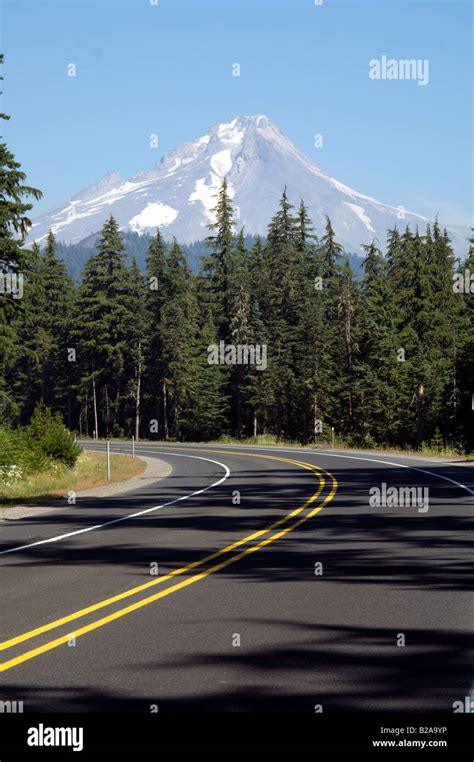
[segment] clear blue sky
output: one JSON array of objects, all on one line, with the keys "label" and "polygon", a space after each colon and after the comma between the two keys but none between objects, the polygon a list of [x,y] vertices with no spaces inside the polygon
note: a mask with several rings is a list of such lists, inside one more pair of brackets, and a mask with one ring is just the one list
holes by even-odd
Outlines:
[{"label": "clear blue sky", "polygon": [[[1,47],[5,53],[3,109],[13,117],[3,130],[8,143],[28,174],[29,181],[43,190],[46,198],[36,206],[33,215],[61,202],[114,169],[126,177],[152,166],[167,149],[205,133],[210,126],[240,114],[266,113],[309,156],[333,177],[379,200],[430,216],[438,211],[452,224],[470,224],[472,200],[472,4],[466,1],[326,0],[318,7],[313,0],[192,0],[159,0],[156,6],[148,0],[68,0],[44,1],[2,0]],[[412,81],[372,81],[368,75],[370,58],[388,57],[430,59],[430,82],[425,88]],[[150,133],[159,134],[159,149],[149,148]],[[323,134],[324,148],[314,148],[314,134]],[[232,63],[241,63],[241,78],[232,77]],[[77,77],[67,77],[67,64],[76,63]]]}]

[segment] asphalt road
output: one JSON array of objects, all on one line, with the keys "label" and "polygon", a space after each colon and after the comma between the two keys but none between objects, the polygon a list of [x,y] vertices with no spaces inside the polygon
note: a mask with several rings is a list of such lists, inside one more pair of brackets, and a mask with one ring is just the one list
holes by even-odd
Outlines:
[{"label": "asphalt road", "polygon": [[[138,491],[100,500],[83,498],[63,511],[0,524],[0,607],[1,613],[0,700],[22,700],[26,711],[312,711],[319,705],[326,711],[452,711],[453,701],[463,701],[472,691],[472,564],[474,467],[387,456],[310,450],[221,446],[176,446],[148,443],[137,446],[137,454],[155,455],[172,466],[171,475]],[[369,505],[369,490],[382,484],[429,488],[429,511],[422,512],[416,507],[378,507]]]}]

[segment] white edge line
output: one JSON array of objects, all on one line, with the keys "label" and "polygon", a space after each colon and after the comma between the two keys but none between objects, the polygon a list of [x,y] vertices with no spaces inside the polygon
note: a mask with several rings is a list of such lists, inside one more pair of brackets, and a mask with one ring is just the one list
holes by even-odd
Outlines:
[{"label": "white edge line", "polygon": [[474,495],[474,490],[463,484],[455,480],[440,474],[420,468],[394,462],[374,459],[370,458],[365,458],[358,456],[354,456],[334,455],[330,453],[321,452],[320,454],[325,455],[328,457],[347,457],[353,459],[375,462],[413,470],[422,473],[430,475],[436,478],[442,479],[451,483],[468,492],[469,494]]},{"label": "white edge line", "polygon": [[[283,451],[287,452],[291,451],[313,455],[317,456],[322,455],[327,457],[346,458],[372,462],[395,466],[400,468],[404,468],[420,472],[450,482],[455,485],[466,491],[471,495],[474,495],[474,490],[463,484],[451,478],[423,469],[407,465],[389,461],[372,458],[342,454],[335,454],[331,452],[327,452],[318,450],[308,450],[292,448],[284,448],[270,447],[268,448],[256,446],[246,446],[255,449],[264,449]],[[236,447],[247,447],[241,445]],[[438,461],[442,463],[443,461]]]},{"label": "white edge line", "polygon": [[[218,461],[194,455],[180,454],[169,452],[158,452],[154,450],[153,452],[158,455],[172,455],[176,457],[193,458],[213,463],[220,466],[224,469],[225,473],[223,477],[217,481],[201,489],[151,508],[141,511],[100,524],[95,525],[61,535],[20,546],[17,546],[0,552],[0,556],[37,546],[60,541],[73,536],[99,529],[150,513],[164,507],[169,506],[203,493],[223,483],[230,475],[230,469],[224,464]],[[151,451],[140,450],[143,453]]]},{"label": "white edge line", "polygon": [[[295,452],[315,456],[322,455],[327,457],[344,458],[373,462],[417,471],[449,482],[468,492],[470,495],[474,495],[474,490],[459,482],[446,476],[423,469],[408,465],[389,461],[372,458],[342,454],[337,454],[330,452],[319,450],[313,450],[297,448],[290,448],[270,446],[246,445],[213,445],[213,447],[220,448],[228,447],[240,449],[255,450],[290,452]],[[444,463],[444,461],[436,461],[440,463]],[[152,452],[152,449],[147,452]]]}]

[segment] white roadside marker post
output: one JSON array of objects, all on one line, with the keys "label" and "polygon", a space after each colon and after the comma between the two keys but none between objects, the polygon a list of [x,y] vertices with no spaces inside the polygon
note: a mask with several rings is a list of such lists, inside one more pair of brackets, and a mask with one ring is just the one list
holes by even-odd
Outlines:
[{"label": "white roadside marker post", "polygon": [[106,444],[106,448],[107,474],[107,480],[110,480],[111,476],[110,475],[110,443],[108,440]]},{"label": "white roadside marker post", "polygon": [[132,457],[135,458],[135,438],[133,434],[132,437]]}]

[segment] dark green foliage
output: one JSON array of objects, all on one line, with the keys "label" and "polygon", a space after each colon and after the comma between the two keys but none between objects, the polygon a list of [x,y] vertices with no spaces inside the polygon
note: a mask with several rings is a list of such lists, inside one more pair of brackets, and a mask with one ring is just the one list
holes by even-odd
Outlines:
[{"label": "dark green foliage", "polygon": [[183,436],[187,439],[201,441],[216,439],[224,433],[229,433],[229,412],[228,379],[227,368],[217,365],[213,365],[208,363],[209,347],[216,344],[218,340],[216,329],[210,317],[199,330],[196,344],[194,348],[194,371],[195,371],[190,410],[191,414],[183,431]]},{"label": "dark green foliage", "polygon": [[[33,205],[27,201],[28,198],[37,199],[41,198],[42,194],[39,190],[24,184],[27,177],[4,142],[0,142],[0,195],[1,199],[0,210],[0,263],[8,267],[23,267],[26,263],[26,253],[22,247],[23,241],[31,223],[27,216]],[[0,112],[0,120],[10,120],[9,116]],[[2,65],[4,56],[0,53],[0,63]]]},{"label": "dark green foliage", "polygon": [[[454,447],[467,451],[474,449],[474,425],[472,408],[474,293],[453,287],[453,275],[474,269],[474,251],[472,244],[465,264],[455,262],[448,237],[436,222],[424,232],[389,230],[385,257],[375,241],[366,246],[361,278],[338,243],[329,217],[324,230],[315,232],[303,201],[295,209],[284,190],[265,239],[249,240],[242,228],[236,236],[230,192],[225,180],[219,192],[201,273],[194,275],[178,242],[166,243],[159,232],[147,240],[146,274],[125,247],[123,235],[112,217],[107,221],[85,265],[82,282],[76,286],[66,272],[51,232],[42,253],[36,245],[29,253],[23,301],[10,323],[10,334],[0,366],[0,398],[4,416],[24,424],[40,401],[27,433],[0,432],[5,467],[20,463],[26,471],[37,461],[73,463],[78,451],[57,412],[79,433],[179,440],[210,440],[226,435],[241,437],[266,434],[301,443],[326,443],[333,427],[338,438],[354,446]],[[216,348],[253,348],[255,358],[249,362],[212,362]],[[31,443],[29,463],[22,443],[26,435]],[[69,363],[68,354],[73,348],[76,361]]]},{"label": "dark green foliage", "polygon": [[39,443],[41,449],[45,455],[55,461],[63,463],[70,468],[74,466],[81,451],[80,445],[76,444],[74,435],[68,431],[60,419],[55,419],[52,425],[41,439]]},{"label": "dark green foliage", "polygon": [[440,429],[437,427],[432,437],[431,442],[431,447],[437,451],[441,452],[444,446],[443,439]]},{"label": "dark green foliage", "polygon": [[176,439],[182,439],[185,432],[190,431],[194,414],[192,400],[195,377],[195,365],[194,348],[196,344],[197,319],[197,307],[191,274],[184,256],[176,240],[166,260],[165,277],[165,288],[166,298],[162,309],[159,330],[162,345],[163,385],[166,390],[166,430],[169,436]]},{"label": "dark green foliage", "polygon": [[74,467],[81,450],[75,440],[75,436],[64,426],[60,413],[53,414],[51,410],[42,403],[38,403],[31,418],[30,424],[26,430],[27,435],[34,448],[38,448],[48,458],[56,462],[60,462],[69,467]]},{"label": "dark green foliage", "polygon": [[19,469],[18,476],[22,477],[40,470],[47,470],[51,465],[59,463],[69,468],[74,466],[80,453],[81,449],[75,440],[75,436],[64,426],[60,413],[53,414],[51,410],[42,403],[38,403],[31,418],[29,426],[15,429],[0,428],[0,483],[16,476],[11,467]]},{"label": "dark green foliage", "polygon": [[[0,291],[0,410],[4,420],[11,420],[18,412],[18,407],[7,385],[6,374],[16,358],[19,340],[15,322],[21,317],[21,297],[18,278],[24,278],[29,266],[29,253],[23,246],[25,236],[30,225],[28,214],[33,205],[27,199],[39,199],[42,195],[41,191],[25,184],[26,176],[5,143],[0,140],[0,276],[2,280],[2,287]],[[15,277],[16,295],[13,289],[4,286],[4,276]],[[8,115],[0,112],[0,120],[10,120]],[[0,64],[3,64],[3,54],[0,54]]]},{"label": "dark green foliage", "polygon": [[230,309],[233,271],[234,249],[233,231],[234,227],[234,211],[228,191],[227,181],[225,177],[218,193],[216,207],[210,211],[215,214],[216,221],[209,226],[212,234],[207,240],[210,251],[209,256],[203,259],[203,267],[212,299],[214,318],[218,331],[219,338],[225,341],[229,338],[230,326]]},{"label": "dark green foliage", "polygon": [[358,313],[358,346],[354,361],[355,395],[355,412],[357,420],[357,429],[362,443],[371,444],[380,444],[394,442],[397,422],[397,407],[395,395],[401,364],[397,359],[397,351],[399,344],[395,328],[396,318],[393,291],[388,279],[388,263],[376,245],[372,244],[364,247],[366,254],[364,262],[365,275],[361,285]]},{"label": "dark green foliage", "polygon": [[123,435],[122,410],[129,369],[127,363],[129,350],[128,339],[130,321],[135,318],[131,311],[132,305],[129,300],[129,276],[125,261],[125,253],[119,229],[114,217],[110,217],[103,227],[98,251],[87,262],[79,292],[79,309],[76,326],[76,338],[84,372],[80,384],[83,412],[91,405],[93,418],[93,429],[100,435]]},{"label": "dark green foliage", "polygon": [[0,428],[0,482],[8,482],[35,472],[47,468],[48,464],[48,458],[36,442],[34,445],[26,430],[21,428],[13,429]]}]

